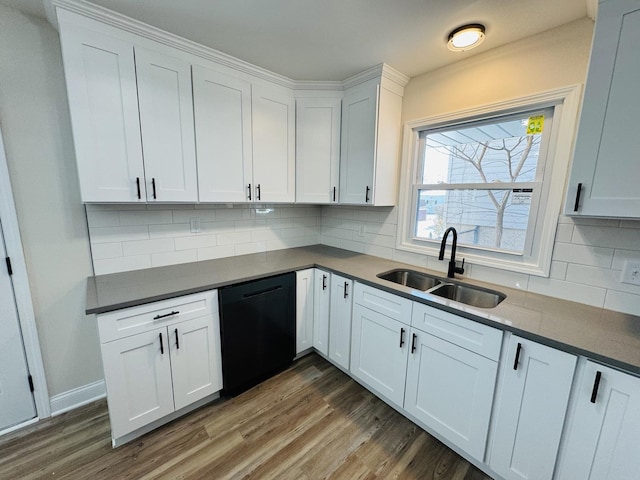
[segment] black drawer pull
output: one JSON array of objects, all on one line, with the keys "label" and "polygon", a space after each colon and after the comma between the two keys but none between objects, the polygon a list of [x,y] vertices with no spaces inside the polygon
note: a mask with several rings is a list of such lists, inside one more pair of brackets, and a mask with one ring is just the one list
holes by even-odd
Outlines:
[{"label": "black drawer pull", "polygon": [[602,372],[601,371],[597,371],[595,378],[591,396],[590,402],[594,404],[596,403],[596,400],[598,392],[601,379]]},{"label": "black drawer pull", "polygon": [[257,200],[260,201],[261,199],[261,188],[260,184],[257,184],[256,188],[256,192]]},{"label": "black drawer pull", "polygon": [[156,320],[179,314],[179,311],[172,311],[170,312],[162,315],[158,315],[154,317],[153,316],[153,320]]},{"label": "black drawer pull", "polygon": [[344,298],[346,299],[348,296],[348,283],[346,280],[344,283]]},{"label": "black drawer pull", "polygon": [[336,202],[336,188],[334,185],[333,190],[333,202]]},{"label": "black drawer pull", "polygon": [[141,194],[140,179],[141,178],[137,177],[136,178],[137,194],[137,198],[140,199],[141,199]]},{"label": "black drawer pull", "polygon": [[368,203],[369,201],[369,194],[370,190],[371,190],[369,186],[366,186],[365,201],[365,203]]},{"label": "black drawer pull", "polygon": [[582,187],[582,183],[578,183],[575,202],[574,208],[574,212],[577,212],[579,208],[579,204]]},{"label": "black drawer pull", "polygon": [[279,286],[276,286],[261,290],[244,294],[242,298],[249,298],[253,297],[278,290],[282,289],[284,287],[281,285],[277,285]]},{"label": "black drawer pull", "polygon": [[519,361],[520,355],[522,348],[522,344],[518,342],[513,368],[515,370],[519,369],[518,368]]},{"label": "black drawer pull", "polygon": [[402,348],[405,342],[404,341],[404,337],[405,329],[403,328],[401,328],[400,335],[400,340],[399,347]]},{"label": "black drawer pull", "polygon": [[327,276],[325,275],[323,275],[322,280],[322,290],[326,290],[327,286],[326,284]]},{"label": "black drawer pull", "polygon": [[152,185],[153,199],[157,199],[156,190],[156,185],[155,178],[152,178]]},{"label": "black drawer pull", "polygon": [[164,354],[164,349],[163,342],[162,333],[159,333],[160,348],[161,354]]},{"label": "black drawer pull", "polygon": [[252,200],[251,189],[251,184],[248,184],[248,200],[250,201]]},{"label": "black drawer pull", "polygon": [[176,347],[176,349],[178,349],[180,348],[179,343],[179,337],[178,330],[176,327],[175,331]]},{"label": "black drawer pull", "polygon": [[417,347],[416,346],[416,342],[417,336],[414,332],[414,334],[412,334],[412,340],[411,349],[411,353],[414,353]]}]

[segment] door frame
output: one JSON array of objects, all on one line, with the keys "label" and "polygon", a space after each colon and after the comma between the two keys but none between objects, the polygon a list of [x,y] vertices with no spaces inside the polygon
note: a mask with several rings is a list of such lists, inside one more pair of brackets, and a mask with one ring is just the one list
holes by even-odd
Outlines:
[{"label": "door frame", "polygon": [[[34,397],[37,419],[51,417],[51,409],[43,361],[41,352],[27,271],[11,185],[2,133],[0,129],[0,218],[7,254],[11,259],[11,264],[13,273],[11,277],[27,363],[28,368],[34,384]],[[33,423],[32,419],[24,423]]]}]

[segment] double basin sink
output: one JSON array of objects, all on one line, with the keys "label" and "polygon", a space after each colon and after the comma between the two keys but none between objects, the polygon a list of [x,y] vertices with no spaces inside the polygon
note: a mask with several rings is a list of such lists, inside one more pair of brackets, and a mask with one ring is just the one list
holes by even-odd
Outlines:
[{"label": "double basin sink", "polygon": [[494,308],[507,297],[506,295],[500,292],[480,287],[451,282],[425,273],[404,269],[395,269],[390,271],[378,274],[377,277],[386,280],[418,290],[424,291],[439,297],[480,308]]}]

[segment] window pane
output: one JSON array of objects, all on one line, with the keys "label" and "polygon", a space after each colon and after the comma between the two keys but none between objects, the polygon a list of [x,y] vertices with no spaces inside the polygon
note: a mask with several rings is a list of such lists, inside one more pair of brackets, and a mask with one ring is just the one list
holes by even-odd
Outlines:
[{"label": "window pane", "polygon": [[459,183],[529,182],[535,181],[541,140],[541,133],[527,135],[527,127],[533,117],[527,114],[494,123],[463,127],[426,133],[422,180],[422,184]]},{"label": "window pane", "polygon": [[533,193],[531,189],[497,190],[458,189],[445,191],[427,190],[420,190],[419,194],[415,236],[421,239],[440,240],[447,227],[454,226],[458,233],[458,244],[494,248],[521,253],[524,248],[531,200]]}]

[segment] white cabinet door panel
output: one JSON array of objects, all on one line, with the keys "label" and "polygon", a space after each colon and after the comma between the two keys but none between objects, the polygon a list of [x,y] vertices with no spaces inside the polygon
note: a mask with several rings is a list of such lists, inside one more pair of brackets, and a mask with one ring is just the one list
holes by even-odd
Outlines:
[{"label": "white cabinet door panel", "polygon": [[287,93],[261,86],[255,84],[252,88],[252,128],[253,150],[253,176],[255,184],[255,196],[254,201],[267,202],[286,202],[291,203],[295,201],[295,102],[292,94]]},{"label": "white cabinet door panel", "polygon": [[103,364],[109,403],[109,411],[113,438],[117,438],[173,412],[174,408],[170,354],[166,327],[153,330],[107,343],[102,345]]},{"label": "white cabinet door panel", "polygon": [[314,274],[314,281],[313,310],[314,314],[313,323],[313,347],[327,357],[329,353],[329,323],[330,313],[331,275],[327,272],[319,269],[315,269]]},{"label": "white cabinet door panel", "polygon": [[245,202],[250,200],[249,188],[252,181],[251,95],[251,86],[249,82],[199,66],[193,66],[194,108],[195,114],[199,193],[200,202]]},{"label": "white cabinet door panel", "polygon": [[346,370],[349,369],[351,337],[352,311],[352,293],[353,281],[349,279],[333,274],[331,274],[331,281],[330,315],[329,340],[329,359]]},{"label": "white cabinet door panel", "polygon": [[350,370],[351,374],[373,389],[377,393],[384,397],[399,407],[403,406],[407,362],[409,329],[405,324],[357,304],[353,308],[351,355]]},{"label": "white cabinet door panel", "polygon": [[340,134],[341,98],[305,98],[296,100],[296,202],[301,203],[327,204],[337,202],[338,198],[339,162],[340,158]]},{"label": "white cabinet door panel", "polygon": [[[565,451],[555,478],[559,480],[635,480],[640,478],[640,456],[637,449],[640,444],[640,379],[635,377],[589,361],[575,389],[576,403],[570,425],[566,434]],[[598,387],[594,386],[599,371],[600,379]]]},{"label": "white cabinet door panel", "polygon": [[220,341],[219,318],[207,316],[180,323],[170,327],[168,334],[170,346],[175,408],[177,410],[222,389],[221,349]]},{"label": "white cabinet door panel", "polygon": [[296,355],[312,347],[313,343],[314,297],[314,269],[308,269],[296,272]]},{"label": "white cabinet door panel", "polygon": [[483,461],[486,445],[497,371],[497,362],[491,360],[431,335],[412,329],[408,343],[415,344],[416,352],[409,354],[404,408],[427,426],[458,446],[479,461]]},{"label": "white cabinet door panel", "polygon": [[359,304],[372,310],[383,314],[407,325],[411,323],[413,305],[412,301],[403,297],[372,287],[356,282],[354,286],[354,303]]},{"label": "white cabinet door panel", "polygon": [[[497,396],[498,407],[490,465],[492,469],[508,480],[551,480],[554,469],[576,362],[576,356],[530,341],[512,335],[509,343],[505,369]],[[513,368],[517,357],[517,369]]]},{"label": "white cabinet door panel", "polygon": [[179,59],[148,50],[136,47],[135,53],[141,129],[143,146],[147,197],[147,201],[176,202],[197,202],[197,181],[191,77],[191,67],[189,63]]},{"label": "white cabinet door panel", "polygon": [[[60,32],[66,81],[82,200],[86,202],[137,202],[145,199],[143,166],[133,44],[72,25],[64,25]],[[136,185],[137,178],[141,184],[141,195],[139,200]]]}]

